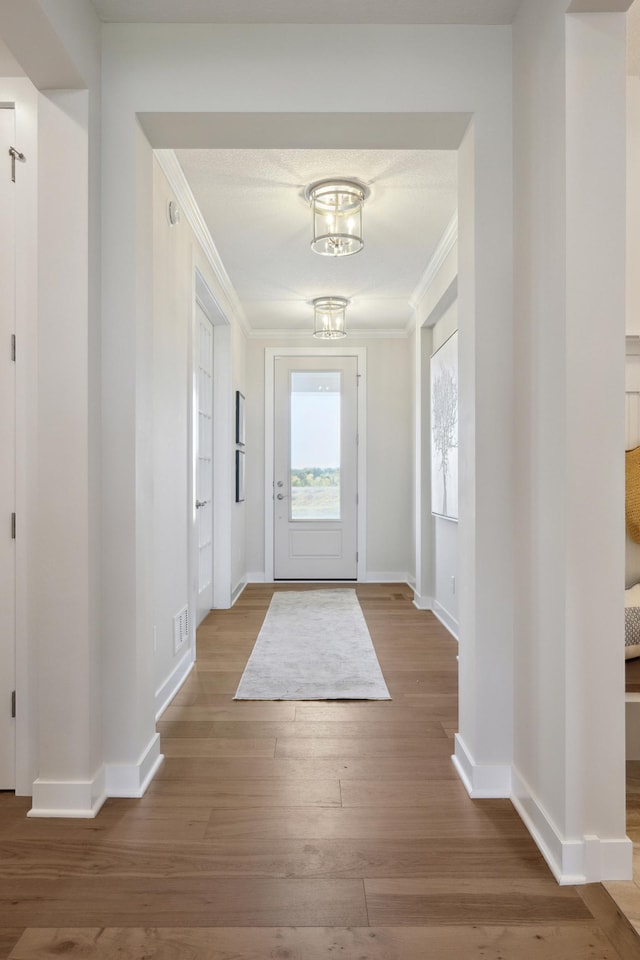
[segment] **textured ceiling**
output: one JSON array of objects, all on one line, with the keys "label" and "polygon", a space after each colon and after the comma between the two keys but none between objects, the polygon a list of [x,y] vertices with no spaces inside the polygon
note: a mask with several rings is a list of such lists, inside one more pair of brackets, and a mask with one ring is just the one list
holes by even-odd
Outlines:
[{"label": "textured ceiling", "polygon": [[[321,295],[340,295],[353,300],[347,315],[351,330],[402,330],[411,318],[410,299],[457,208],[457,152],[451,151],[198,150],[177,150],[177,156],[253,330],[300,330],[311,322],[310,300]],[[372,192],[364,208],[364,250],[354,256],[337,259],[319,256],[311,252],[311,212],[302,192],[309,183],[331,176],[358,178],[369,186]]]},{"label": "textured ceiling", "polygon": [[102,20],[114,22],[185,22],[208,23],[395,23],[496,24],[510,24],[521,0],[92,0]]}]

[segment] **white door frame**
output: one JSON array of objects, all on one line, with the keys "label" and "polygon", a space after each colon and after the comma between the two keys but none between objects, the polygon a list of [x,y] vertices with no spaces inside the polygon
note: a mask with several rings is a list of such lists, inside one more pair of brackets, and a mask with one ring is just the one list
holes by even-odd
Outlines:
[{"label": "white door frame", "polygon": [[[196,630],[201,621],[208,615],[213,607],[213,585],[214,581],[213,552],[214,527],[213,522],[213,391],[214,327],[208,313],[201,303],[201,298],[196,293],[196,314],[194,326],[194,382],[193,387],[194,449],[195,510],[191,516],[197,530],[198,563],[194,563],[194,572],[197,576],[196,603],[194,613]],[[203,587],[202,582],[203,571],[202,564],[203,540],[208,539],[209,552],[209,580]],[[210,376],[210,391],[203,388],[203,369]],[[205,414],[209,416],[209,429],[203,432],[204,422],[201,415],[206,404]],[[205,469],[205,459],[208,453],[207,477],[200,472]],[[203,356],[205,345],[207,355]],[[205,492],[208,485],[209,493]]]},{"label": "white door frame", "polygon": [[37,499],[37,389],[37,285],[34,281],[34,264],[36,260],[38,217],[37,190],[38,178],[36,117],[39,93],[27,78],[2,78],[0,99],[15,110],[15,146],[26,155],[26,163],[19,164],[15,184],[15,329],[17,341],[16,370],[15,510],[17,515],[16,558],[16,671],[15,686],[17,698],[15,767],[16,795],[30,796],[38,768],[35,715],[36,689],[36,649],[32,610],[29,605],[34,574],[33,559],[37,554],[34,505]]},{"label": "white door frame", "polygon": [[359,382],[358,395],[358,501],[357,524],[357,581],[362,582],[366,580],[366,479],[366,364],[367,352],[365,347],[302,347],[265,348],[265,395],[264,399],[265,421],[265,473],[264,477],[265,529],[265,582],[274,582],[274,512],[272,508],[274,491],[274,377],[276,357],[357,357]]},{"label": "white door frame", "polygon": [[232,447],[232,382],[231,359],[231,327],[198,266],[194,264],[193,275],[194,279],[192,305],[188,413],[189,447],[188,455],[187,516],[189,543],[189,583],[190,643],[195,650],[195,613],[197,606],[197,525],[195,521],[196,479],[194,458],[196,447],[197,420],[194,415],[197,333],[196,327],[198,322],[196,304],[200,304],[213,326],[213,511],[213,607],[225,609],[231,607],[231,514],[233,466]]}]

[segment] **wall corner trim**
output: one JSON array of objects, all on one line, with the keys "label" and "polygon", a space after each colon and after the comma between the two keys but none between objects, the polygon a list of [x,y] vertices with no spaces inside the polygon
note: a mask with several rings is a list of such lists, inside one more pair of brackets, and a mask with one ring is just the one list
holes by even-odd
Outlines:
[{"label": "wall corner trim", "polygon": [[413,604],[418,610],[429,611],[433,611],[433,607],[434,601],[432,597],[418,594],[414,589],[414,595]]},{"label": "wall corner trim", "polygon": [[106,792],[108,797],[139,798],[143,796],[149,784],[164,760],[164,756],[160,752],[160,736],[157,732],[151,739],[137,763],[123,764],[107,764],[106,769]]},{"label": "wall corner trim", "polygon": [[178,692],[193,669],[195,662],[195,655],[193,646],[189,648],[168,677],[155,693],[155,705],[156,709],[155,718],[157,722]]},{"label": "wall corner trim", "polygon": [[460,735],[455,734],[455,752],[452,757],[452,761],[471,799],[492,798],[509,798],[511,794],[511,766],[507,764],[501,765],[485,765],[477,764]]},{"label": "wall corner trim", "polygon": [[512,772],[512,803],[529,831],[559,884],[564,885],[575,885],[611,881],[631,880],[633,873],[633,844],[626,836],[618,838],[603,838],[587,834],[581,838],[566,840],[538,798],[516,768]]},{"label": "wall corner trim", "polygon": [[85,781],[53,781],[39,778],[34,781],[32,791],[32,807],[26,815],[30,818],[94,818],[107,798],[105,782],[106,776],[105,767],[101,766],[92,779]]},{"label": "wall corner trim", "polygon": [[457,642],[459,638],[458,635],[459,625],[458,621],[452,616],[448,612],[437,600],[433,601],[432,611],[436,617]]}]

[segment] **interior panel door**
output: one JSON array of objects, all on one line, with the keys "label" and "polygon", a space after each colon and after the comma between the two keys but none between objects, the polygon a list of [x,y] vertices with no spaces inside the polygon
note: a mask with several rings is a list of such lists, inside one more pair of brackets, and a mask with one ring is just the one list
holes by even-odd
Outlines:
[{"label": "interior panel door", "polygon": [[197,599],[196,626],[208,615],[213,605],[213,324],[199,303],[197,307],[197,366],[196,370],[197,390],[196,508],[197,542]]}]

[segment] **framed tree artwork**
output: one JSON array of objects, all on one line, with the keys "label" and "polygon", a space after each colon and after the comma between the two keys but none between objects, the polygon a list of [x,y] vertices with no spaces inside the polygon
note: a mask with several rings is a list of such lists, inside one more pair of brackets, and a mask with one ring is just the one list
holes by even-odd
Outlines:
[{"label": "framed tree artwork", "polygon": [[458,336],[456,331],[431,357],[430,371],[431,375],[431,482],[432,514],[454,520],[458,520]]}]

